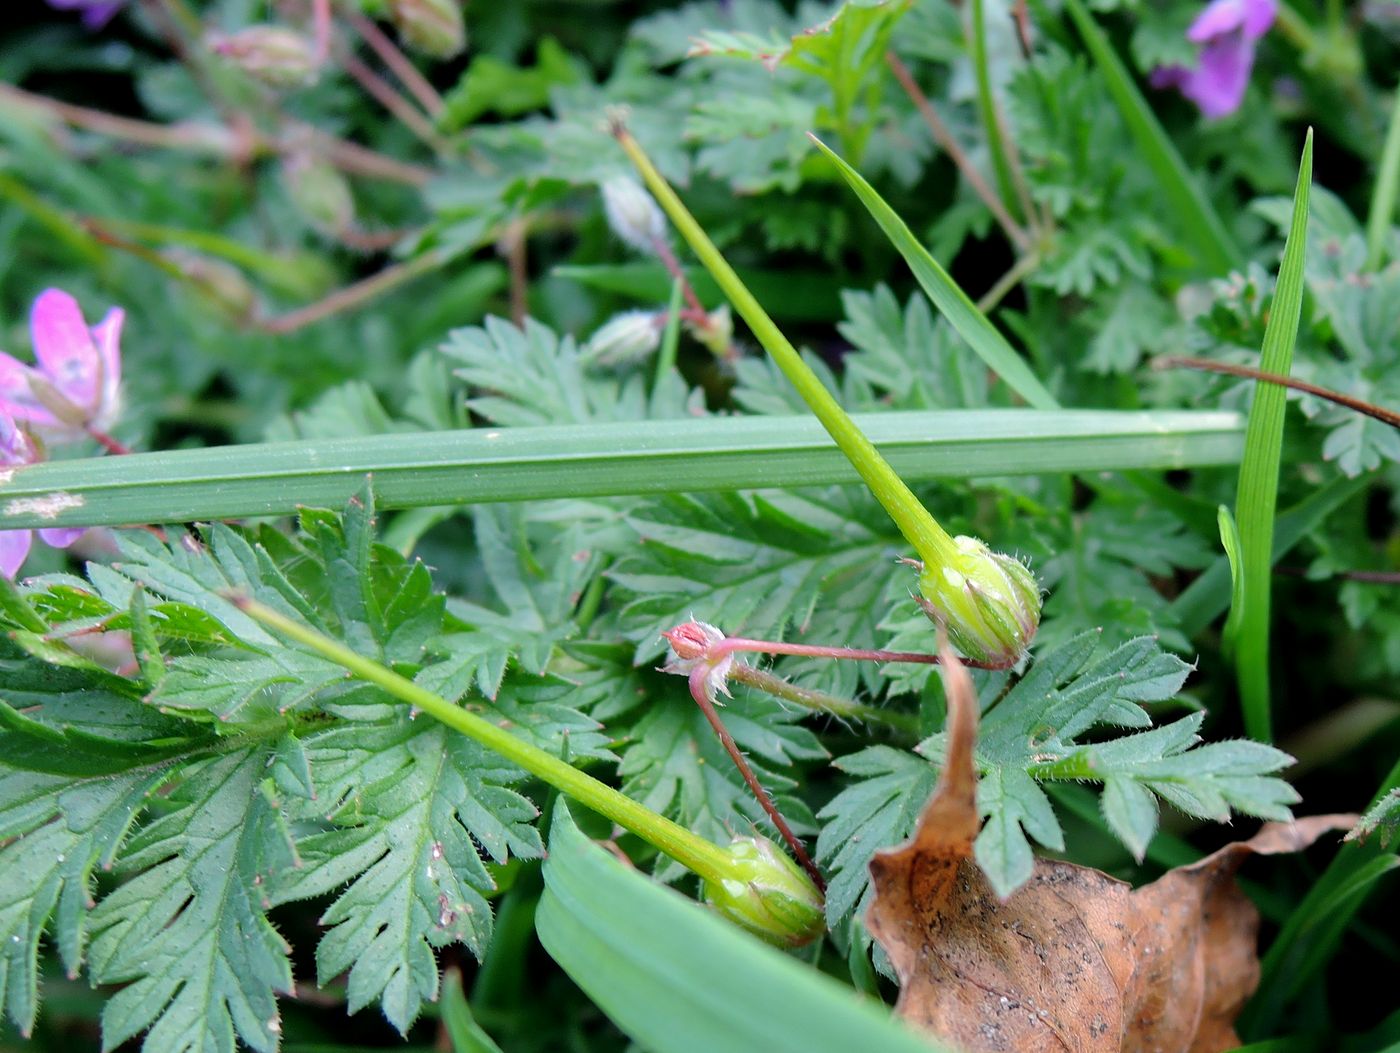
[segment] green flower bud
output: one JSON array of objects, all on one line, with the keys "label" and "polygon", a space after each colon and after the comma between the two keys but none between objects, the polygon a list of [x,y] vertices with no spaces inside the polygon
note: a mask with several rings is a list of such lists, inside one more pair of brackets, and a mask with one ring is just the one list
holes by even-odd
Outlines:
[{"label": "green flower bud", "polygon": [[635,310],[618,314],[599,328],[588,342],[584,352],[585,360],[600,366],[618,366],[644,359],[658,349],[661,336],[661,318],[655,311]]},{"label": "green flower bud", "polygon": [[352,229],[355,217],[355,204],[349,183],[341,172],[320,156],[305,150],[286,154],[281,165],[282,182],[292,202],[313,228],[325,234],[335,236]]},{"label": "green flower bud", "polygon": [[1027,567],[1014,557],[995,552],[977,538],[960,535],[953,539],[956,555],[939,563],[926,563],[919,579],[919,602],[932,619],[945,625],[952,643],[968,660],[1008,668],[1021,658],[1038,628],[1042,603],[1039,585]]},{"label": "green flower bud", "polygon": [[209,39],[209,47],[249,75],[273,87],[288,88],[306,84],[314,80],[319,65],[313,42],[292,30],[274,25],[254,25],[230,35],[212,35]]},{"label": "green flower bud", "polygon": [[412,49],[437,58],[449,58],[461,52],[466,47],[466,32],[460,0],[391,0],[389,10],[402,41]]},{"label": "green flower bud", "polygon": [[724,915],[769,943],[787,947],[801,946],[819,937],[825,929],[823,896],[800,867],[766,837],[735,837],[729,847],[732,876],[720,881],[704,881],[701,888],[704,900]]},{"label": "green flower bud", "polygon": [[247,321],[255,315],[257,308],[257,296],[253,287],[239,269],[221,260],[202,255],[180,247],[165,249],[161,254],[165,259],[178,268],[188,283],[217,308],[236,321]]}]

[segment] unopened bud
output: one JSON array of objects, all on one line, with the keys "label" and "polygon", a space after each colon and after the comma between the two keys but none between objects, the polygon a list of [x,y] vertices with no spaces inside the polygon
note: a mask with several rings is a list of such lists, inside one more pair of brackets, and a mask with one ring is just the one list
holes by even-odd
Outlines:
[{"label": "unopened bud", "polygon": [[919,580],[920,603],[931,618],[945,625],[952,643],[967,659],[1000,667],[1013,666],[1024,654],[1038,627],[1042,605],[1040,587],[1027,567],[1014,557],[995,552],[979,540],[965,535],[954,538],[957,556],[941,565],[926,564]]},{"label": "unopened bud", "polygon": [[313,228],[323,233],[337,236],[353,227],[355,216],[354,199],[348,182],[339,170],[318,155],[309,151],[296,151],[285,156],[281,165],[282,182],[292,202]]},{"label": "unopened bud", "polygon": [[825,930],[823,896],[806,873],[768,838],[743,836],[735,838],[729,847],[733,876],[719,881],[706,880],[702,884],[703,899],[725,916],[769,943],[789,947],[802,946],[819,937]]},{"label": "unopened bud", "polygon": [[466,32],[460,0],[390,0],[389,11],[401,39],[412,49],[437,58],[449,58],[461,52],[466,47]]},{"label": "unopened bud", "polygon": [[596,331],[585,347],[584,356],[586,360],[601,366],[617,366],[639,361],[656,351],[660,344],[661,331],[660,317],[655,311],[635,310],[616,315]]},{"label": "unopened bud", "polygon": [[243,321],[252,317],[256,310],[257,298],[254,288],[241,271],[226,262],[176,247],[165,250],[162,254],[165,259],[176,266],[186,281],[216,307],[233,319]]},{"label": "unopened bud", "polygon": [[604,208],[610,227],[621,240],[638,251],[647,254],[655,254],[657,242],[664,240],[667,229],[665,217],[656,202],[645,188],[631,177],[620,176],[607,180],[602,186]]},{"label": "unopened bud", "polygon": [[209,39],[209,48],[231,62],[247,74],[273,87],[288,88],[307,84],[315,78],[319,64],[314,43],[304,36],[284,27],[272,25],[256,25],[229,35],[214,34]]}]

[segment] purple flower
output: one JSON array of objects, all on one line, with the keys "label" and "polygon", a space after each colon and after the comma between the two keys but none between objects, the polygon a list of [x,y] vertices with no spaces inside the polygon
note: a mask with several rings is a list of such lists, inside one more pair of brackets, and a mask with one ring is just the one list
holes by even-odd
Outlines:
[{"label": "purple flower", "polygon": [[0,412],[68,437],[92,431],[104,431],[116,418],[119,406],[120,358],[119,340],[125,312],[113,307],[98,325],[89,329],[76,299],[59,289],[47,289],[35,300],[31,313],[31,333],[37,368],[22,363],[0,351]]},{"label": "purple flower", "polygon": [[1277,10],[1277,0],[1212,0],[1189,27],[1186,36],[1189,41],[1201,46],[1195,69],[1176,66],[1160,67],[1152,72],[1150,82],[1155,88],[1176,87],[1199,107],[1205,117],[1212,119],[1228,116],[1239,107],[1247,87],[1254,60],[1256,43],[1272,26]]},{"label": "purple flower", "polygon": [[[33,463],[39,459],[39,454],[29,436],[19,428],[10,414],[0,409],[0,479],[9,475],[11,468]],[[0,572],[11,579],[24,562],[32,546],[34,530],[0,530]],[[38,531],[43,541],[51,546],[63,548],[71,544],[84,532],[84,528],[43,528]]]},{"label": "purple flower", "polygon": [[82,21],[89,30],[97,30],[106,25],[124,5],[125,0],[45,0],[52,8],[63,10],[80,10],[82,14]]}]

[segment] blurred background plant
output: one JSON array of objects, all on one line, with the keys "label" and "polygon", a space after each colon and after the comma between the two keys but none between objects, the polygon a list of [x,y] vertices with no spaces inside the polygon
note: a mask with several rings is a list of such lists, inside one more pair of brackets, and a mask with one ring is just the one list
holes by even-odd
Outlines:
[{"label": "blurred background plant", "polygon": [[[801,412],[800,402],[649,209],[605,123],[617,109],[754,291],[852,411],[1004,407],[1020,402],[924,299],[893,248],[806,138],[814,130],[862,173],[1017,347],[1060,405],[1100,409],[1247,408],[1252,382],[1147,366],[1164,353],[1257,364],[1304,128],[1318,137],[1295,375],[1384,406],[1400,407],[1400,91],[1400,8],[1388,1],[1217,2],[904,0],[457,4],[451,0],[52,0],[7,11],[0,54],[0,347],[25,359],[30,305],[49,286],[71,291],[89,318],[124,308],[123,414],[107,430],[137,451],[490,426]],[[528,673],[595,685],[580,709],[603,724],[625,790],[712,837],[760,818],[698,720],[655,666],[663,629],[697,616],[736,633],[927,651],[927,618],[889,612],[903,597],[893,538],[862,493],[838,488],[794,493],[564,501],[384,514],[385,541],[430,563],[486,695]],[[1400,438],[1389,426],[1291,392],[1278,502],[1297,526],[1274,585],[1272,724],[1309,811],[1360,810],[1389,779],[1400,750]],[[1243,733],[1216,606],[1191,585],[1221,556],[1215,508],[1235,499],[1236,469],[987,477],[920,488],[951,526],[1028,557],[1048,592],[1038,652],[1101,626],[1106,648],[1146,633],[1198,667],[1177,705],[1206,710],[1212,739]],[[468,986],[479,1021],[507,1050],[623,1048],[625,1040],[540,951],[531,929],[540,865],[515,860],[501,868],[496,942],[480,968],[454,944],[441,959]],[[907,786],[922,759],[835,722],[813,733],[767,695],[739,695],[739,736],[802,834],[842,787],[869,790],[847,805],[894,840],[900,823],[877,808],[882,785]],[[1357,1051],[1400,1042],[1400,1015],[1363,996],[1362,975],[1392,975],[1400,950],[1375,907],[1310,964],[1325,981],[1257,1035],[1352,1032]],[[800,686],[841,696],[917,700],[921,735],[938,730],[942,693],[924,669],[839,667],[798,658],[776,667]],[[348,1022],[344,979],[285,999],[284,1048],[397,1044],[376,1011]],[[49,963],[34,1048],[96,1048],[99,996]],[[1073,858],[1140,879],[1166,860],[1137,864],[1072,793],[1062,800]],[[1318,875],[1307,860],[1274,868],[1260,893],[1276,929]],[[316,911],[289,905],[275,914],[309,980]],[[408,1038],[421,1048],[455,1035],[428,1002]],[[1212,48],[1229,48],[1230,92],[1199,86]],[[70,557],[36,545],[24,574],[64,571]],[[1207,850],[1219,837],[1176,817],[1167,831]],[[844,977],[849,962],[829,947],[823,966]]]}]

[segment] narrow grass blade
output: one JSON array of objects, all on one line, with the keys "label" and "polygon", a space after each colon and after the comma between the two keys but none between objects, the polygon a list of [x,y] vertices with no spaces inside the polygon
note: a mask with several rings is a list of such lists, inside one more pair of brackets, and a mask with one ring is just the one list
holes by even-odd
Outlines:
[{"label": "narrow grass blade", "polygon": [[[1279,516],[1275,528],[1272,557],[1274,564],[1340,507],[1368,487],[1371,477],[1359,476],[1354,478],[1340,477],[1320,487],[1295,506]],[[1182,633],[1192,639],[1231,605],[1231,575],[1227,558],[1222,556],[1201,573],[1167,608]]]},{"label": "narrow grass blade", "polygon": [[1395,220],[1397,197],[1400,193],[1400,86],[1397,86],[1375,186],[1369,209],[1366,230],[1367,245],[1366,268],[1370,272],[1378,269],[1383,261],[1386,238]]},{"label": "narrow grass blade", "polygon": [[822,142],[812,137],[815,143],[837,167],[840,173],[905,260],[921,286],[935,306],[982,360],[1031,406],[1043,410],[1057,409],[1059,404],[1031,370],[1025,361],[924,247],[900,218],[860,174]]},{"label": "narrow grass blade", "polygon": [[1065,0],[1065,7],[1107,83],[1108,89],[1141,153],[1155,174],[1166,201],[1164,211],[1174,216],[1195,248],[1201,263],[1210,273],[1222,274],[1242,264],[1243,256],[1224,224],[1148,105],[1110,43],[1081,0]]},{"label": "narrow grass blade", "polygon": [[1007,152],[1007,138],[1004,134],[992,87],[986,35],[985,0],[971,0],[970,7],[971,24],[968,41],[976,82],[978,107],[999,193],[1006,209],[1017,219],[1030,218],[1017,215],[1017,198],[1015,194],[1015,177]]},{"label": "narrow grass blade", "polygon": [[[1239,531],[1243,613],[1235,622],[1236,668],[1246,733],[1263,742],[1271,738],[1269,686],[1269,644],[1273,533],[1287,391],[1278,385],[1259,383],[1256,387],[1247,425],[1245,454],[1241,465],[1235,510]],[[1304,263],[1312,164],[1312,134],[1309,130],[1303,149],[1291,222],[1261,351],[1261,368],[1270,373],[1289,374],[1298,329],[1304,285]]]},{"label": "narrow grass blade", "polygon": [[1223,639],[1227,648],[1232,651],[1240,620],[1244,617],[1245,604],[1244,581],[1240,537],[1235,520],[1228,506],[1220,505],[1218,511],[1218,524],[1221,541],[1228,561],[1231,583],[1230,611],[1223,631]]},{"label": "narrow grass blade", "polygon": [[[1368,894],[1374,891],[1379,880],[1400,866],[1396,859],[1400,841],[1392,842],[1390,849],[1382,849],[1375,840],[1362,844],[1351,843],[1343,846],[1288,919],[1262,960],[1260,985],[1241,1019],[1240,1032],[1247,1037],[1274,1029],[1299,990],[1323,970],[1336,953],[1341,936]],[[1378,789],[1372,804],[1400,784],[1400,762],[1396,764]]]},{"label": "narrow grass blade", "polygon": [[[198,521],[289,514],[304,506],[341,507],[371,474],[381,508],[402,508],[487,502],[852,483],[859,477],[818,422],[804,416],[687,419],[548,427],[427,432],[212,448],[42,463],[0,475],[0,529]],[[1238,464],[1243,444],[1243,422],[1235,413],[983,410],[862,414],[855,419],[899,473],[911,481],[1029,473]]]},{"label": "narrow grass blade", "polygon": [[629,868],[580,832],[563,801],[554,810],[548,857],[544,865],[545,892],[536,914],[536,929],[546,950],[605,1013],[639,1045],[656,1053],[851,1053],[927,1053],[942,1047],[905,1029],[874,1003],[811,968],[745,934],[706,909]]},{"label": "narrow grass blade", "polygon": [[450,967],[444,972],[442,986],[441,1011],[442,1024],[452,1048],[452,1053],[503,1053],[499,1045],[481,1028],[472,1015],[471,1008],[462,987],[462,975],[456,967]]}]

